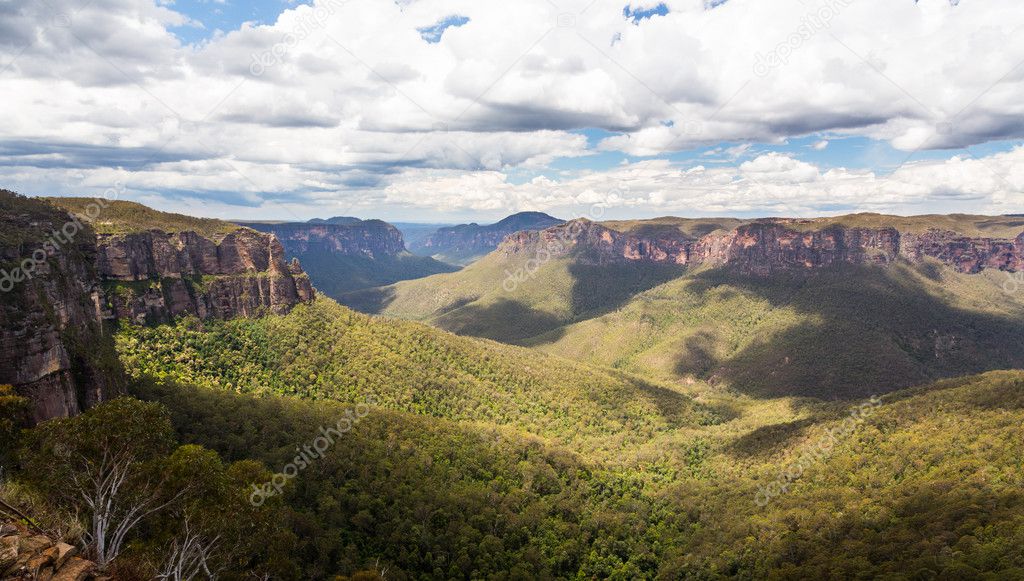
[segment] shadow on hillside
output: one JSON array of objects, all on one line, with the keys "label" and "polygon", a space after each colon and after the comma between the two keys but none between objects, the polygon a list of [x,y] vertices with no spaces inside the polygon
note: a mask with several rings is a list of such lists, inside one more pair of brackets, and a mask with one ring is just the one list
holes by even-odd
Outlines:
[{"label": "shadow on hillside", "polygon": [[552,314],[536,310],[521,302],[503,298],[493,303],[484,305],[475,303],[450,305],[435,321],[436,325],[448,331],[458,334],[491,339],[508,343],[513,343],[533,336],[558,330],[564,321]]},{"label": "shadow on hillside", "polygon": [[364,313],[373,315],[381,312],[396,299],[396,290],[391,286],[384,287],[375,287],[347,293],[334,297],[337,302],[354,310]]},{"label": "shadow on hillside", "polygon": [[628,382],[651,403],[657,408],[661,417],[673,427],[693,426],[695,419],[695,403],[691,397],[647,382],[636,377],[623,373],[614,373],[621,379]]},{"label": "shadow on hillside", "polygon": [[769,455],[776,451],[793,448],[796,441],[803,437],[806,432],[807,428],[818,422],[820,418],[807,418],[799,420],[763,426],[756,429],[738,438],[725,448],[726,453],[738,458],[750,458],[765,455]]},{"label": "shadow on hillside", "polygon": [[[1009,485],[958,485],[958,481],[936,475],[885,486],[882,491],[870,491],[872,511],[850,510],[866,493],[847,492],[840,479],[818,476],[827,468],[817,465],[815,475],[798,492],[782,495],[776,507],[769,509],[772,521],[787,523],[778,540],[766,546],[764,558],[771,571],[778,572],[777,578],[852,578],[850,571],[857,571],[861,578],[953,579],[1020,578],[1015,560],[1019,552],[1011,538],[1019,515],[1021,493]],[[982,528],[990,541],[980,542],[972,535]],[[807,518],[808,510],[823,518]]]},{"label": "shadow on hillside", "polygon": [[637,295],[683,275],[686,270],[684,266],[673,264],[630,263],[626,264],[595,264],[584,262],[575,262],[568,267],[573,280],[569,298],[572,317],[553,321],[550,327],[532,335],[520,337],[519,342],[530,338],[529,345],[536,346],[556,342],[565,334],[564,326],[598,317],[622,307]]},{"label": "shadow on hillside", "polygon": [[724,341],[711,331],[695,334],[677,355],[675,371],[678,375],[695,375],[713,383],[725,382],[736,390],[755,397],[804,396],[829,400],[860,399],[942,378],[1024,365],[1024,321],[970,310],[966,298],[960,305],[950,304],[926,291],[925,280],[937,276],[927,265],[918,268],[902,265],[883,267],[845,265],[812,273],[785,274],[762,277],[744,275],[729,269],[714,269],[696,275],[690,290],[702,296],[723,285],[769,302],[773,309],[789,308],[798,312],[793,325],[757,338],[739,352],[724,358],[716,355]]}]

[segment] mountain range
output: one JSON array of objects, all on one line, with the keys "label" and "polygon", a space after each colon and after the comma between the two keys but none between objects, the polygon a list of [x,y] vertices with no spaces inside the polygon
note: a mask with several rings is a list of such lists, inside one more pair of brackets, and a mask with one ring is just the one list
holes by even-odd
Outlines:
[{"label": "mountain range", "polygon": [[407,251],[402,233],[392,225],[379,220],[362,220],[350,217],[336,217],[328,219],[314,219],[304,223],[297,222],[270,223],[241,221],[237,224],[256,230],[272,234],[279,240],[288,256],[299,259],[319,290],[329,296],[338,297],[345,293],[365,288],[385,285],[404,280],[457,270],[457,268],[425,256],[416,256]]},{"label": "mountain range", "polygon": [[[352,278],[351,257],[372,266],[405,253],[405,241],[394,227],[376,220],[240,224],[159,212],[134,203],[71,198],[27,198],[3,190],[0,194],[0,466],[0,575],[38,572],[151,579],[190,546],[224,578],[337,579],[1018,578],[1023,572],[1019,428],[1024,416],[1024,286],[1014,287],[1024,262],[1024,221],[1020,217],[852,215],[826,218],[573,220],[507,234],[492,252],[458,270],[343,293],[348,281],[332,289],[349,308],[323,290],[333,275]],[[113,459],[123,479],[109,506],[155,506],[118,537],[127,543],[97,546],[96,523],[119,522],[123,513],[83,500]],[[305,270],[323,255],[318,276]],[[71,561],[71,548],[89,558]]]},{"label": "mountain range", "polygon": [[431,234],[410,245],[410,250],[418,254],[429,255],[441,261],[462,266],[469,264],[494,250],[506,236],[517,232],[540,230],[564,222],[541,212],[521,212],[509,216],[496,223],[485,225],[474,223],[439,228]]}]

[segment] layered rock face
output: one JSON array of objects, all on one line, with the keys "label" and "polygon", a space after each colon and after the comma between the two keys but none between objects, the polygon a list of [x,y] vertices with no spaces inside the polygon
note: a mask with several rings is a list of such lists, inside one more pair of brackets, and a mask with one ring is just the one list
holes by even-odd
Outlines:
[{"label": "layered rock face", "polygon": [[314,296],[310,281],[297,262],[286,263],[283,245],[272,235],[240,228],[216,242],[192,232],[169,234],[158,231],[98,236],[97,270],[105,288],[104,316],[113,319],[130,319],[137,322],[165,322],[184,315],[221,319],[257,315],[264,312],[285,312],[296,304],[312,300]]},{"label": "layered rock face", "polygon": [[[118,391],[120,386],[112,340],[104,331],[100,315],[101,291],[95,267],[96,257],[95,236],[87,226],[71,222],[69,216],[37,202],[13,204],[11,194],[0,191],[0,225],[4,236],[0,251],[4,279],[0,284],[0,384],[10,384],[32,401],[34,420],[72,415]],[[59,250],[49,255],[44,248],[45,240]]]},{"label": "layered rock face", "polygon": [[933,231],[920,235],[905,235],[903,253],[908,258],[932,257],[952,266],[961,272],[976,273],[986,269],[995,269],[1013,271],[1024,270],[1024,231],[1014,239],[976,238],[965,237],[953,232]]},{"label": "layered rock face", "polygon": [[0,384],[10,384],[31,401],[33,421],[76,415],[86,408],[121,393],[124,383],[108,321],[163,322],[185,314],[205,318],[228,318],[286,311],[298,303],[314,299],[312,285],[297,263],[286,264],[281,244],[271,235],[240,229],[215,241],[191,232],[172,234],[156,231],[98,236],[86,223],[44,202],[0,192]]},{"label": "layered rock face", "polygon": [[507,256],[535,253],[562,254],[573,250],[579,259],[596,264],[603,264],[627,261],[644,261],[665,263],[729,265],[752,274],[764,275],[779,271],[821,268],[840,263],[865,264],[887,264],[902,258],[916,263],[925,257],[934,258],[963,273],[976,273],[989,268],[1014,271],[1024,269],[1024,232],[1014,239],[972,238],[955,233],[935,230],[920,234],[904,233],[893,227],[873,228],[850,228],[834,225],[816,231],[793,227],[800,221],[775,219],[745,224],[728,232],[719,232],[696,238],[677,233],[648,235],[617,231],[586,220],[576,220],[539,232],[519,232],[506,238],[498,250]]},{"label": "layered rock face", "polygon": [[272,233],[280,240],[289,256],[302,256],[309,253],[324,252],[346,256],[362,256],[375,259],[395,256],[405,251],[405,244],[400,231],[380,219],[340,223],[320,222],[271,224],[257,223],[240,223],[245,226],[261,232]]},{"label": "layered rock face", "polygon": [[507,236],[520,231],[537,231],[563,223],[561,220],[540,212],[523,212],[506,217],[497,223],[483,226],[473,223],[439,229],[411,250],[424,254],[440,255],[454,262],[459,263],[493,251]]}]

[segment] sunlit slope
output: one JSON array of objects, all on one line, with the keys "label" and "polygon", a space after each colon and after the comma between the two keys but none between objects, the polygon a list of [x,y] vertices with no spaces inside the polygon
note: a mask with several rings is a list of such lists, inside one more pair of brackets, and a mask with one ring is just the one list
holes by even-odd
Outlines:
[{"label": "sunlit slope", "polygon": [[442,274],[342,296],[342,303],[363,312],[422,321],[459,334],[516,342],[616,308],[636,294],[681,275],[685,269],[675,264],[632,263],[596,265],[577,260],[573,254],[526,253],[508,257],[499,250],[455,273]]},{"label": "sunlit slope", "polygon": [[[798,419],[770,423],[738,433],[728,424],[709,428],[707,453],[694,457],[683,472],[702,476],[684,477],[657,496],[692,525],[685,541],[669,550],[661,562],[661,578],[705,577],[708,567],[728,577],[794,579],[890,578],[983,579],[1024,578],[1024,557],[1017,548],[1024,539],[1024,499],[1019,427],[1024,418],[1024,372],[1014,371],[952,379],[883,396],[876,407],[868,399],[828,406],[817,404],[798,410]],[[661,443],[661,449],[678,450],[692,435]],[[862,420],[854,419],[853,407],[869,410]],[[769,500],[759,494],[770,486],[776,491]],[[815,457],[810,454],[815,449],[827,451]]]},{"label": "sunlit slope", "polygon": [[990,271],[974,275],[959,274],[933,263],[918,266],[898,265],[889,267],[849,266],[806,273],[760,277],[745,276],[728,269],[703,269],[638,295],[612,313],[563,327],[525,342],[542,350],[586,362],[615,367],[666,381],[703,380],[757,396],[804,395],[826,398],[847,398],[917,384],[933,379],[993,369],[1024,367],[1024,292],[1005,293],[1006,272]]},{"label": "sunlit slope", "polygon": [[117,337],[118,348],[128,371],[137,377],[145,376],[257,395],[277,394],[358,403],[371,395],[388,408],[455,420],[482,421],[508,426],[564,442],[575,442],[582,448],[598,449],[649,438],[655,433],[683,425],[710,423],[721,420],[711,409],[695,404],[689,397],[659,385],[616,371],[602,370],[522,348],[457,336],[418,323],[367,317],[321,297],[315,304],[299,306],[287,315],[202,323],[188,318],[173,326],[123,327]]},{"label": "sunlit slope", "polygon": [[[619,441],[601,456],[487,425],[375,408],[286,487],[284,499],[292,511],[283,526],[293,529],[304,566],[302,578],[319,578],[380,564],[398,578],[481,578],[511,569],[524,578],[620,578],[624,579],[729,578],[759,579],[892,578],[1020,578],[1024,572],[1024,522],[1019,430],[1024,418],[1024,372],[991,372],[851,403],[746,401],[740,418],[713,426],[684,426],[652,434],[647,442]],[[149,386],[143,381],[135,393],[168,405],[182,439],[212,447],[228,458],[256,458],[275,468],[291,462],[298,444],[313,441],[347,411],[336,403],[274,397],[254,398],[220,390]],[[870,411],[851,424],[852,406]],[[827,454],[807,456],[827,442]],[[761,492],[775,490],[767,503]]]}]

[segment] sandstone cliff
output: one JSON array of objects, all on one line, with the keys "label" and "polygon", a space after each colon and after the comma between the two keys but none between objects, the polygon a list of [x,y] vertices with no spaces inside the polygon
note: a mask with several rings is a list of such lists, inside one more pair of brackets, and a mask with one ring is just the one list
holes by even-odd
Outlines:
[{"label": "sandstone cliff", "polygon": [[320,292],[340,300],[345,293],[455,270],[455,268],[428,257],[411,255],[406,249],[402,233],[392,225],[379,220],[362,220],[346,217],[337,217],[326,220],[314,220],[303,223],[261,223],[239,222],[243,226],[275,235],[281,242],[286,256],[298,258]]},{"label": "sandstone cliff", "polygon": [[[280,243],[271,235],[238,228],[228,233],[209,237],[188,231],[168,233],[157,230],[131,231],[124,222],[95,220],[91,223],[45,202],[0,190],[0,384],[11,384],[32,402],[33,421],[73,415],[120,392],[124,382],[113,344],[109,323],[124,320],[153,324],[189,314],[202,318],[228,318],[286,311],[296,304],[314,299],[312,284],[297,263],[287,263]],[[103,213],[115,217],[138,213],[137,205],[111,201]],[[113,231],[97,234],[92,223]]]},{"label": "sandstone cliff", "polygon": [[104,317],[115,319],[130,319],[137,322],[167,322],[176,317],[190,314],[203,318],[228,318],[257,315],[263,312],[285,312],[296,304],[314,299],[310,281],[296,262],[286,263],[283,246],[274,236],[246,229],[240,229],[215,241],[191,232],[165,233],[158,230],[127,234],[102,234],[97,237],[98,252],[97,269],[105,290]]},{"label": "sandstone cliff", "polygon": [[521,231],[537,231],[560,224],[561,220],[540,212],[521,212],[507,217],[497,223],[482,226],[475,223],[441,228],[410,250],[422,254],[428,254],[454,264],[465,264],[494,250],[508,235]]},{"label": "sandstone cliff", "polygon": [[[0,191],[0,263],[2,267],[0,286],[0,383],[14,385],[20,394],[32,400],[35,420],[74,415],[119,389],[120,378],[111,339],[104,331],[100,314],[103,299],[95,266],[96,256],[95,236],[87,225],[73,226],[65,230],[75,236],[65,237],[61,231],[70,220],[69,216],[41,202],[19,198],[8,192]],[[64,241],[58,252],[47,255],[43,247],[56,231]]]},{"label": "sandstone cliff", "polygon": [[328,252],[345,256],[363,256],[376,259],[395,256],[405,251],[405,244],[401,234],[394,226],[379,220],[363,220],[349,219],[354,221],[336,222],[322,221],[302,223],[279,223],[275,224],[243,222],[239,224],[258,231],[274,234],[281,242],[289,256],[300,256],[313,252]]},{"label": "sandstone cliff", "polygon": [[507,256],[548,252],[555,254],[573,252],[580,260],[596,264],[635,261],[687,264],[728,265],[749,273],[763,275],[778,271],[821,268],[840,263],[865,264],[886,264],[901,259],[916,262],[926,257],[934,258],[960,272],[975,273],[988,269],[1016,271],[1024,268],[1024,231],[1014,238],[975,237],[936,229],[919,232],[902,231],[895,227],[847,227],[833,223],[816,230],[810,220],[769,219],[750,222],[727,231],[720,231],[697,237],[663,229],[655,234],[613,229],[581,218],[540,232],[518,232],[506,238],[498,251]]}]

